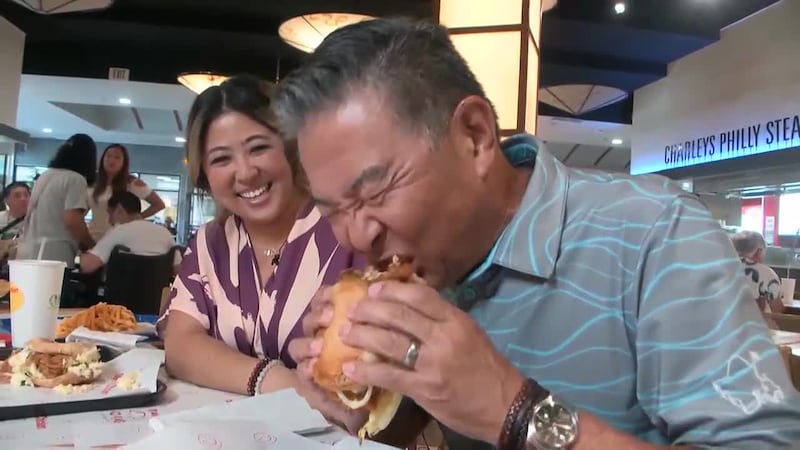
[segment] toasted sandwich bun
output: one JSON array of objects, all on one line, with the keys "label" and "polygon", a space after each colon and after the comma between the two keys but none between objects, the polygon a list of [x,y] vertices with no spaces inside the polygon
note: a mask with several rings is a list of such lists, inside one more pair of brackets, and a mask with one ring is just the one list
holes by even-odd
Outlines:
[{"label": "toasted sandwich bun", "polygon": [[41,339],[33,339],[27,343],[26,347],[33,352],[48,354],[54,354],[78,357],[86,352],[96,348],[95,345],[84,342],[80,342],[60,343],[49,340]]},{"label": "toasted sandwich bun", "polygon": [[369,358],[370,353],[349,346],[343,343],[339,337],[339,330],[349,322],[345,314],[359,302],[367,297],[368,284],[357,271],[346,271],[341,274],[339,279],[332,289],[332,302],[334,310],[333,318],[328,328],[322,331],[323,346],[322,351],[313,369],[314,381],[323,388],[332,392],[363,392],[365,388],[348,379],[342,372],[341,367],[343,363],[364,358]]},{"label": "toasted sandwich bun", "polygon": [[319,333],[323,341],[321,353],[313,369],[313,380],[321,387],[333,393],[346,406],[351,409],[366,409],[369,413],[369,418],[358,434],[361,439],[375,435],[387,427],[396,413],[402,399],[402,395],[373,386],[360,385],[346,377],[342,371],[342,365],[347,362],[358,360],[372,362],[380,360],[378,356],[370,352],[348,346],[339,339],[339,330],[348,323],[347,312],[359,302],[368,299],[367,292],[370,284],[377,281],[392,280],[407,282],[414,278],[414,270],[409,260],[396,257],[381,270],[373,269],[363,272],[348,270],[342,273],[337,283],[333,285],[331,297],[334,311],[330,325]]}]

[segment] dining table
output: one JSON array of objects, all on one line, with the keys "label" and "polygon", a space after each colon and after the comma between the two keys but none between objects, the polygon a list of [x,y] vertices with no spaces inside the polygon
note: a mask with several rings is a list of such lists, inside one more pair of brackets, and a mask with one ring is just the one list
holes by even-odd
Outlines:
[{"label": "dining table", "polygon": [[783,314],[789,314],[800,315],[800,300],[794,299],[790,302],[784,302],[784,309]]},{"label": "dining table", "polygon": [[770,330],[770,335],[774,343],[779,346],[786,346],[792,349],[792,355],[800,357],[800,333],[782,330]]},{"label": "dining table", "polygon": [[[0,449],[13,448],[42,448],[55,449],[60,448],[101,449],[123,448],[127,445],[148,437],[154,433],[153,419],[210,407],[217,408],[248,398],[237,394],[205,388],[171,377],[162,365],[158,378],[166,385],[166,390],[156,403],[145,407],[118,409],[113,408],[68,414],[34,417],[0,421]],[[335,450],[375,450],[392,448],[373,442],[365,442],[365,446],[359,446],[358,440],[337,427],[332,426],[307,437]],[[10,338],[10,313],[7,306],[0,304],[0,336],[7,332]],[[61,308],[59,312],[59,318],[69,317],[85,309],[82,308]],[[155,338],[141,343],[136,346],[158,350],[160,342]],[[137,315],[138,320],[154,323],[157,317]],[[441,447],[425,447],[435,449]]]}]

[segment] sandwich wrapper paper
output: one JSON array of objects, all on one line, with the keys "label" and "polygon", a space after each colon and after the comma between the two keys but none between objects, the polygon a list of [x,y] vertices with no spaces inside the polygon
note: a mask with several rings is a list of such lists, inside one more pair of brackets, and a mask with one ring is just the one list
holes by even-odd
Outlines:
[{"label": "sandwich wrapper paper", "polygon": [[[9,385],[0,385],[0,407],[10,407],[35,404],[57,403],[74,401],[89,400],[156,392],[159,369],[164,360],[164,350],[136,348],[121,355],[105,364],[99,379],[86,387],[86,391],[79,390],[68,394],[60,393],[55,390],[46,388],[21,387]],[[117,387],[117,380],[121,377],[133,373],[138,373],[138,382],[139,386],[131,390],[127,390]]]},{"label": "sandwich wrapper paper", "polygon": [[203,420],[197,421],[174,423],[144,439],[123,448],[133,450],[169,449],[206,450],[227,449],[248,450],[264,449],[279,450],[330,450],[331,447],[288,431],[279,431],[263,421],[223,421]]},{"label": "sandwich wrapper paper", "polygon": [[[258,396],[243,398],[201,388],[176,380],[167,380],[168,387],[163,404],[130,410],[90,412],[72,415],[9,421],[7,428],[0,421],[0,448],[47,448],[60,445],[71,446],[76,449],[108,448],[145,449],[200,449],[204,450],[243,449],[298,450],[384,450],[393,448],[367,440],[359,446],[358,439],[331,425],[292,388]],[[8,406],[47,401],[67,401],[155,391],[159,367],[165,358],[162,350],[136,348],[107,363],[97,389],[81,394],[63,395],[44,389],[0,386],[0,397],[5,403],[7,394],[15,399]],[[117,376],[132,371],[140,371],[140,390],[119,392],[118,388],[102,393],[107,386],[115,386]]]},{"label": "sandwich wrapper paper", "polygon": [[88,342],[97,345],[101,345],[110,347],[125,351],[133,349],[139,341],[145,340],[146,336],[116,332],[106,332],[89,330],[88,328],[81,326],[72,331],[65,339],[66,342]]},{"label": "sandwich wrapper paper", "polygon": [[309,450],[334,448],[340,450],[371,450],[392,449],[387,446],[367,441],[360,446],[357,439],[330,425],[318,410],[314,410],[293,388],[247,398],[220,405],[216,405],[164,415],[150,419],[149,424],[154,434],[123,448],[130,449],[176,448],[205,450],[214,449],[240,449]]},{"label": "sandwich wrapper paper", "polygon": [[307,402],[293,389],[285,389],[268,394],[249,397],[220,406],[216,405],[160,416],[150,420],[150,424],[153,429],[158,431],[174,425],[189,422],[220,421],[236,422],[257,420],[268,425],[273,429],[282,430],[298,433],[312,433],[326,430],[331,427],[320,412],[311,408]]}]

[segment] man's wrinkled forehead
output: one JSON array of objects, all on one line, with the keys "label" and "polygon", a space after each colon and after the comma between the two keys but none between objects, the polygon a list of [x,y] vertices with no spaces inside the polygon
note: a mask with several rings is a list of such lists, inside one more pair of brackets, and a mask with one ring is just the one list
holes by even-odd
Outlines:
[{"label": "man's wrinkled forehead", "polygon": [[[391,138],[392,121],[384,116],[387,112],[380,108],[380,101],[365,92],[360,95],[354,95],[335,107],[324,109],[308,117],[303,126],[298,132],[297,141],[301,162],[311,183],[312,190],[330,196],[333,182],[341,193],[347,191],[363,168],[379,163]],[[349,182],[342,178],[352,178]]]}]

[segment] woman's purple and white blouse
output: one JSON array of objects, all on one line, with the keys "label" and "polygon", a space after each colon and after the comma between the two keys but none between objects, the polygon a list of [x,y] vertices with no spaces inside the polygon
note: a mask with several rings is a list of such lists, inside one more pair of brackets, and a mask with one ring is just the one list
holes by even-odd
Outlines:
[{"label": "woman's purple and white blouse", "polygon": [[289,368],[296,365],[287,352],[289,340],[302,335],[302,319],[314,295],[321,286],[334,283],[340,272],[346,268],[362,266],[362,259],[340,246],[334,235],[330,225],[310,202],[300,212],[280,256],[280,261],[263,287],[259,285],[258,269],[247,231],[239,218],[232,216],[221,222],[211,222],[201,227],[187,250],[178,275],[173,284],[170,299],[160,320],[164,319],[173,311],[180,311],[194,318],[204,326],[209,334],[241,352],[255,357],[280,358]]}]

